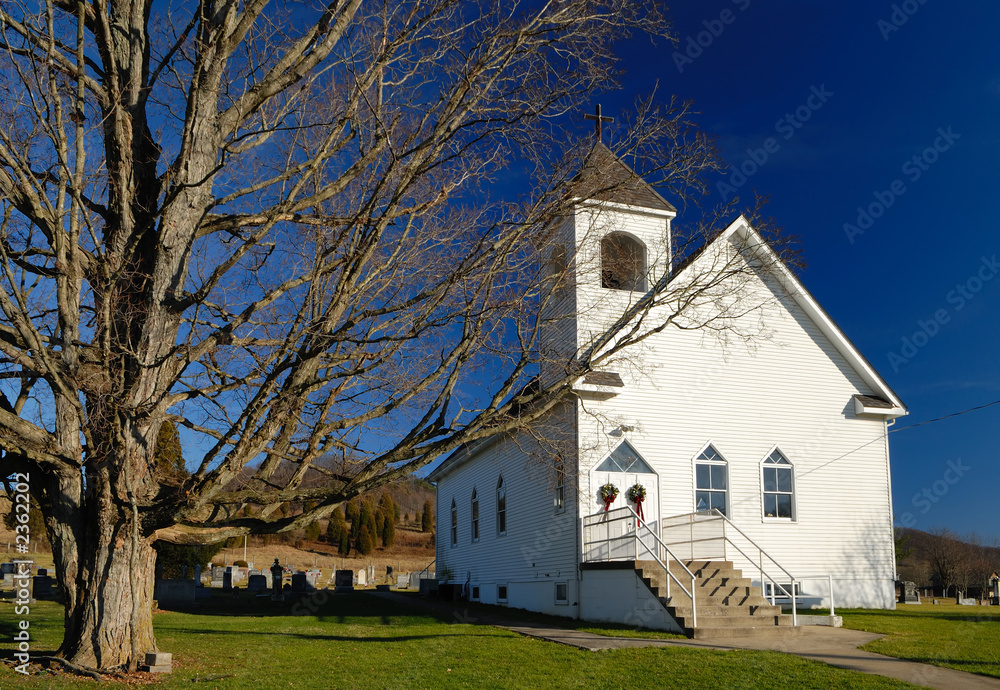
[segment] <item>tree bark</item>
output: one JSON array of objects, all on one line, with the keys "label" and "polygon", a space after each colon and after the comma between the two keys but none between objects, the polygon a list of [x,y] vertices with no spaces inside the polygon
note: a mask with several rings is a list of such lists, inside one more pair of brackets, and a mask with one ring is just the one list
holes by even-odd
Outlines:
[{"label": "tree bark", "polygon": [[[91,495],[83,513],[86,539],[75,542],[76,572],[66,572],[59,580],[73,584],[67,594],[64,640],[58,654],[77,665],[105,670],[134,670],[147,652],[157,651],[152,623],[153,584],[156,554],[149,540],[141,535],[141,526],[129,505],[113,498],[106,482]],[[61,554],[56,566],[66,568],[68,554]]]}]

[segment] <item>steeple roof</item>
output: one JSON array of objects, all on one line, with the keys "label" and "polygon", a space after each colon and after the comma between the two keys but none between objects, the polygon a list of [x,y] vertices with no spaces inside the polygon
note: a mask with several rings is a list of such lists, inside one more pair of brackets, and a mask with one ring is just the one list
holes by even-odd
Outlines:
[{"label": "steeple roof", "polygon": [[598,141],[587,156],[580,170],[571,182],[573,194],[581,198],[614,202],[675,213],[677,209],[668,202],[636,173],[616,156],[606,145]]}]

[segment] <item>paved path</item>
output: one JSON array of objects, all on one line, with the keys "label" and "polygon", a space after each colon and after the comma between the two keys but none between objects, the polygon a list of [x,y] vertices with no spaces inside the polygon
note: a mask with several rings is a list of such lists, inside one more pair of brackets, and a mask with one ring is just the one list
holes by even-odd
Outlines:
[{"label": "paved path", "polygon": [[823,626],[803,626],[796,635],[766,639],[742,638],[702,640],[678,639],[655,639],[612,637],[557,627],[541,623],[517,620],[465,609],[459,605],[422,599],[393,592],[377,592],[373,595],[403,604],[435,611],[453,617],[460,622],[492,625],[507,628],[517,633],[592,651],[644,647],[692,647],[721,650],[753,649],[778,651],[820,661],[838,667],[894,678],[918,685],[944,690],[1000,689],[1000,680],[965,672],[875,654],[856,648],[884,636],[878,634]]}]

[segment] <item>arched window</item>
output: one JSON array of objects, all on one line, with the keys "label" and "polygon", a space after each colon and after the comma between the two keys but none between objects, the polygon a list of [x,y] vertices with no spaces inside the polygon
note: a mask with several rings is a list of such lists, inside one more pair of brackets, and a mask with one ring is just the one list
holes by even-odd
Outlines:
[{"label": "arched window", "polygon": [[623,233],[611,233],[601,240],[601,266],[602,288],[636,291],[646,291],[646,248],[640,241]]},{"label": "arched window", "polygon": [[506,491],[502,474],[498,480],[496,492],[496,520],[497,532],[500,536],[505,535],[507,530],[506,511]]},{"label": "arched window", "polygon": [[456,547],[458,539],[458,524],[457,507],[454,499],[451,504],[451,545]]},{"label": "arched window", "polygon": [[696,494],[695,498],[696,510],[700,512],[717,508],[723,515],[727,515],[727,496],[728,482],[726,461],[713,446],[709,445],[700,453],[695,462],[696,486]]},{"label": "arched window", "polygon": [[554,497],[553,496],[555,513],[562,513],[565,509],[565,469],[563,461],[560,459],[556,462],[555,469],[556,477],[555,475]]},{"label": "arched window", "polygon": [[763,512],[765,518],[782,518],[790,520],[794,519],[794,495],[793,468],[789,460],[776,448],[762,463]]},{"label": "arched window", "polygon": [[479,541],[479,501],[476,489],[474,488],[472,493],[471,504],[471,525],[472,541],[474,542]]}]

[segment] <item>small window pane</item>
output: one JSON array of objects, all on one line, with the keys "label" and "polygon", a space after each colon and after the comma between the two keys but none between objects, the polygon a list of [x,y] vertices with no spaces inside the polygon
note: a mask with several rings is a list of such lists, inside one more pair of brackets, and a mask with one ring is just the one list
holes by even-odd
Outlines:
[{"label": "small window pane", "polygon": [[783,518],[792,518],[792,508],[791,495],[785,494],[776,494],[777,508],[777,516]]},{"label": "small window pane", "polygon": [[777,499],[775,494],[764,494],[764,511],[766,517],[777,517]]},{"label": "small window pane", "polygon": [[791,470],[782,468],[783,469],[775,469],[777,480],[777,490],[790,493],[792,490],[792,477]]},{"label": "small window pane", "polygon": [[718,465],[711,466],[711,473],[712,489],[723,490],[727,489],[726,482],[726,466]]},{"label": "small window pane", "polygon": [[696,465],[697,484],[697,488],[702,489],[707,489],[711,488],[711,484],[710,469],[708,465],[702,464]]},{"label": "small window pane", "polygon": [[720,511],[724,516],[726,513],[726,496],[724,492],[713,492],[711,496],[711,507]]},{"label": "small window pane", "polygon": [[765,467],[763,471],[764,491],[767,492],[773,492],[777,490],[776,468],[769,468]]},{"label": "small window pane", "polygon": [[700,512],[709,510],[711,506],[710,492],[704,491],[700,491],[696,493],[696,510]]}]

